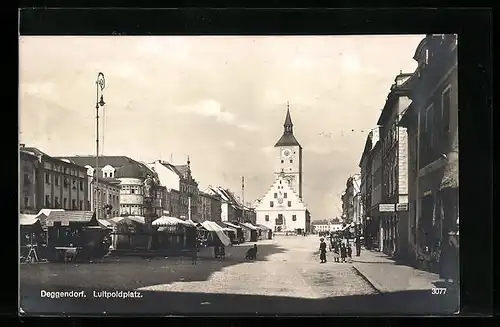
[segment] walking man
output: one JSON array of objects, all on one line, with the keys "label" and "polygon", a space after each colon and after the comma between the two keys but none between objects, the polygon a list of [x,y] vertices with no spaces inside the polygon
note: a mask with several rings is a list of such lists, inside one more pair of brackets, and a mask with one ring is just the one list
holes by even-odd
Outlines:
[{"label": "walking man", "polygon": [[359,257],[361,252],[361,240],[359,236],[357,236],[356,239],[355,243],[356,249],[356,256]]},{"label": "walking man", "polygon": [[324,238],[320,238],[320,248],[319,246],[320,254],[320,263],[326,263],[327,261],[326,257],[327,247],[326,243],[324,242]]}]

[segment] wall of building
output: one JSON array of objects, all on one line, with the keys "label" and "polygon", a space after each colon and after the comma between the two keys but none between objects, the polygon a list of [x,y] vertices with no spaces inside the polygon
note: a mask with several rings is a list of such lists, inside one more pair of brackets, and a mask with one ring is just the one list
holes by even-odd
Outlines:
[{"label": "wall of building", "polygon": [[20,209],[21,213],[37,213],[36,191],[37,191],[36,175],[36,171],[38,166],[38,159],[36,156],[21,152],[20,157],[19,186],[19,199]]},{"label": "wall of building", "polygon": [[53,158],[43,156],[41,165],[39,165],[39,173],[43,178],[43,189],[41,199],[37,201],[44,208],[51,208],[69,210],[84,210],[88,200],[88,181],[86,168],[78,166]]},{"label": "wall of building", "polygon": [[284,210],[278,213],[274,210],[258,210],[256,213],[256,223],[271,228],[272,230],[276,230],[275,227],[281,225],[279,219],[281,213],[284,222],[283,224],[288,230],[303,229],[303,230],[307,228],[306,221],[306,209],[301,210]]},{"label": "wall of building", "polygon": [[143,193],[143,182],[144,182],[142,178],[119,178],[121,187],[120,192],[120,215],[143,215],[143,206],[144,202]]}]

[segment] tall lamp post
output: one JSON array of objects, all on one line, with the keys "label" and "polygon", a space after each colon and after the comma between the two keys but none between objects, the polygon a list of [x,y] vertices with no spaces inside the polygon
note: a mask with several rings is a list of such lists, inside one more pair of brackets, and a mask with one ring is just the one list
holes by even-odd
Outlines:
[{"label": "tall lamp post", "polygon": [[96,84],[96,158],[95,181],[95,195],[94,204],[96,215],[96,219],[99,219],[99,178],[98,174],[99,164],[99,108],[104,107],[105,103],[103,99],[103,95],[102,93],[105,87],[105,80],[103,72],[99,72],[97,77]]}]

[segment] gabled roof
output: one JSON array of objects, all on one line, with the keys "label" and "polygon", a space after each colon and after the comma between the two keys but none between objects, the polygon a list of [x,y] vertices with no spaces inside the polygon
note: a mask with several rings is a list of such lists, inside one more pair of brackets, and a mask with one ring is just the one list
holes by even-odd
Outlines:
[{"label": "gabled roof", "polygon": [[[115,176],[118,177],[143,178],[148,174],[152,173],[150,169],[144,164],[126,156],[100,156],[99,161],[100,171],[103,167],[108,165],[116,169]],[[55,157],[58,159],[66,159],[75,164],[81,166],[88,166],[95,167],[96,160],[95,156],[68,156],[64,157]]]},{"label": "gabled roof", "polygon": [[94,217],[94,212],[92,211],[51,211],[48,216],[47,219],[49,221],[59,221],[66,220],[70,222],[74,222],[85,223],[91,222]]},{"label": "gabled roof", "polygon": [[[263,207],[267,207],[267,202],[262,200],[268,198],[274,201],[274,197],[271,197],[271,194],[278,192],[285,192],[289,194],[296,199],[297,203],[301,205],[303,209],[308,210],[305,204],[299,196],[293,189],[289,184],[287,180],[283,178],[279,175],[277,175],[275,180],[266,193],[262,197],[260,202],[255,209],[256,211],[261,210],[269,210],[267,209],[260,209]],[[286,187],[278,191],[278,186]],[[293,198],[288,197],[289,200]],[[281,180],[282,184],[279,183]]]}]

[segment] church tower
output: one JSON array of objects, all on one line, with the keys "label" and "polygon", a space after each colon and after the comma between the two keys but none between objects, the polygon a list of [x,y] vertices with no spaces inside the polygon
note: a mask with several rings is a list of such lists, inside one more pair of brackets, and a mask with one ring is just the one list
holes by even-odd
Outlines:
[{"label": "church tower", "polygon": [[290,186],[302,200],[302,147],[296,139],[293,133],[293,125],[290,113],[289,103],[287,105],[287,111],[284,126],[284,130],[283,134],[274,147],[276,152],[276,159],[275,173],[276,177],[281,176],[288,181]]}]

